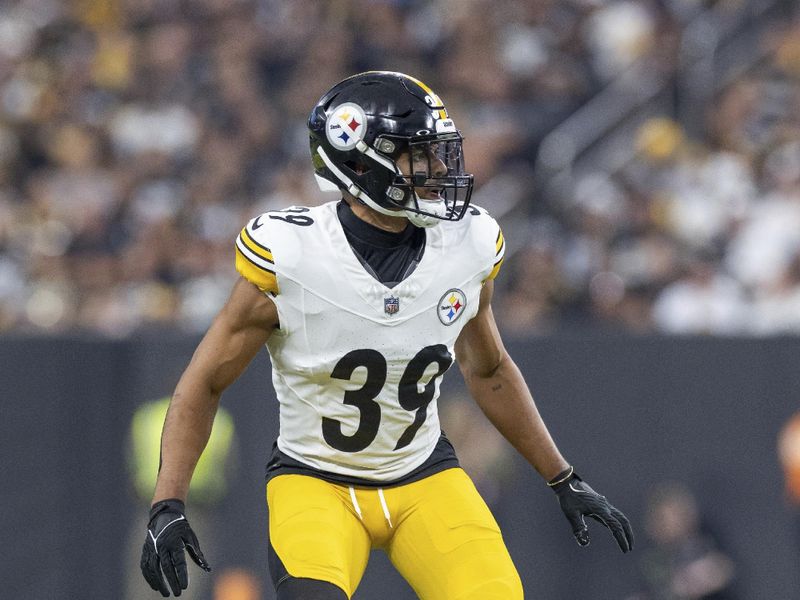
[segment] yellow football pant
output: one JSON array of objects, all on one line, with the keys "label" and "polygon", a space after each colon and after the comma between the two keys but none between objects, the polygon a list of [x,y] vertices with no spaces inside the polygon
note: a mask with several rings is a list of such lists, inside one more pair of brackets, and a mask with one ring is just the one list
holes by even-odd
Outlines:
[{"label": "yellow football pant", "polygon": [[517,600],[523,598],[522,585],[493,516],[466,473],[461,468],[452,468],[413,483],[388,489],[356,488],[329,483],[314,477],[299,475],[282,475],[271,480],[267,487],[270,539],[276,553],[291,576],[327,581],[341,588],[351,597],[363,576],[371,548],[385,549],[393,564],[422,600]]}]

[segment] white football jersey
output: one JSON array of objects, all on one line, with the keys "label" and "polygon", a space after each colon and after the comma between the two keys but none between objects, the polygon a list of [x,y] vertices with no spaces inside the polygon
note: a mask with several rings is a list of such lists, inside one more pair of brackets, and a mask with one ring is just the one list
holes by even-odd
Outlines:
[{"label": "white football jersey", "polygon": [[272,334],[267,344],[273,368],[272,379],[280,405],[279,449],[290,457],[319,470],[380,482],[397,480],[423,463],[433,450],[440,435],[437,400],[441,378],[454,361],[454,345],[463,327],[477,313],[482,283],[496,275],[504,254],[504,241],[497,222],[484,210],[473,206],[462,220],[427,229],[423,258],[411,275],[390,290],[367,272],[349,244],[337,215],[335,201],[314,208],[298,207],[265,213],[248,223],[237,240],[237,268],[243,276],[271,294],[279,312],[280,328]]}]

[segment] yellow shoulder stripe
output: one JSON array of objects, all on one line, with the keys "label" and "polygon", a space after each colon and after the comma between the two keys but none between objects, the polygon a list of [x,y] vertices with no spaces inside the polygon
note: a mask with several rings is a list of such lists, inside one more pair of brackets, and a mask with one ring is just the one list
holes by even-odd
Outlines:
[{"label": "yellow shoulder stripe", "polygon": [[501,230],[498,227],[498,232],[495,244],[495,261],[492,269],[490,273],[484,281],[489,280],[494,280],[498,274],[504,260],[505,242],[504,237]]},{"label": "yellow shoulder stripe", "polygon": [[245,226],[240,233],[240,238],[248,250],[271,263],[274,263],[274,259],[270,249],[256,241],[252,237]]},{"label": "yellow shoulder stripe", "polygon": [[245,227],[237,238],[236,242],[235,265],[238,272],[246,279],[265,292],[278,294],[278,285],[274,267],[274,259],[271,250],[262,244],[256,241]]},{"label": "yellow shoulder stripe", "polygon": [[499,272],[500,269],[503,263],[504,258],[503,260],[502,258],[495,263],[493,268],[489,275],[488,274],[487,280],[494,280]]},{"label": "yellow shoulder stripe", "polygon": [[279,293],[278,283],[275,273],[264,268],[256,264],[243,253],[237,245],[236,249],[235,264],[236,270],[248,281],[252,283],[265,292],[275,294]]}]

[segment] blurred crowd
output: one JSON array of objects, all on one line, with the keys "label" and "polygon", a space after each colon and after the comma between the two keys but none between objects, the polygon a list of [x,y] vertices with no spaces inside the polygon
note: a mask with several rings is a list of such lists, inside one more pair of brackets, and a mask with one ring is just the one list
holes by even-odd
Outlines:
[{"label": "blurred crowd", "polygon": [[741,597],[736,588],[736,562],[709,528],[697,497],[685,483],[674,481],[664,481],[653,486],[646,501],[644,527],[646,538],[645,547],[638,563],[639,577],[641,590],[625,600],[735,600]]},{"label": "blurred crowd", "polygon": [[417,76],[438,90],[466,138],[467,168],[477,177],[476,201],[499,215],[523,213],[529,224],[498,280],[496,313],[503,328],[523,336],[578,326],[618,328],[637,332],[771,334],[800,330],[800,24],[782,20],[761,43],[770,46],[767,61],[740,75],[716,96],[700,137],[668,117],[650,119],[632,140],[637,157],[615,172],[585,172],[577,176],[571,197],[556,207],[536,195],[530,184],[540,143],[551,130],[632,65],[644,60],[652,71],[670,73],[676,69],[680,32],[702,11],[719,4],[734,12],[748,1],[650,0],[339,0],[323,1],[251,0],[13,0],[0,6],[0,331],[92,330],[112,337],[166,325],[201,332],[224,301],[234,279],[233,241],[245,221],[266,210],[330,200],[318,191],[311,173],[305,119],[319,95],[345,76],[368,69],[400,70]]}]

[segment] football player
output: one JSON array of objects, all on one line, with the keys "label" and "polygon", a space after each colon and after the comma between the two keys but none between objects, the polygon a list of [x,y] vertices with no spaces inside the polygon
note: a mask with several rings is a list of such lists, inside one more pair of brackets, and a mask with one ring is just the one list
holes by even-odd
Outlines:
[{"label": "football player", "polygon": [[382,548],[421,599],[522,599],[522,586],[496,522],[441,431],[436,404],[441,380],[456,359],[470,392],[487,417],[553,489],[580,545],[589,544],[586,515],[609,527],[623,553],[633,548],[633,533],[626,517],[584,482],[561,455],[542,420],[523,377],[502,343],[491,311],[493,284],[503,261],[505,245],[498,223],[483,209],[469,204],[474,178],[463,170],[462,137],[439,97],[424,82],[397,72],[366,72],[343,80],[323,95],[308,117],[312,162],[321,189],[338,191],[343,199],[316,207],[294,207],[260,214],[243,228],[236,242],[236,268],[242,276],[197,349],[176,388],[163,430],[162,457],[141,564],[146,581],[165,596],[182,592],[188,581],[184,549],[202,569],[210,570],[186,517],[184,502],[192,472],[208,438],[220,396],[266,343],[272,363],[272,380],[280,405],[280,433],[267,466],[270,570],[279,600],[351,598],[364,572],[371,548]]}]

